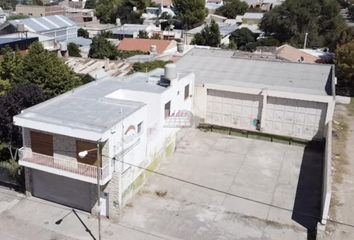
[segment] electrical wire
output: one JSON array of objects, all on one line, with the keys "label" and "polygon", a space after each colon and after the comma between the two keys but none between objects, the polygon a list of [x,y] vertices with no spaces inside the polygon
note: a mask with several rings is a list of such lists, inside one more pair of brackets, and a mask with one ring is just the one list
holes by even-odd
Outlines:
[{"label": "electrical wire", "polygon": [[[176,177],[163,173],[143,167],[129,163],[123,161],[115,158],[110,158],[109,156],[103,155],[101,155],[108,158],[112,160],[118,161],[124,164],[143,170],[174,180],[198,187],[223,194],[241,199],[270,207],[275,208],[293,213],[294,214],[298,214],[307,217],[313,218],[317,220],[322,220],[322,218],[321,217],[302,212],[293,210],[293,209],[286,208],[268,203],[253,199],[235,194],[217,189],[215,188],[192,182],[187,180]],[[351,224],[335,220],[333,219],[327,218],[323,220],[325,220],[336,224],[343,225],[345,226],[354,228],[354,224]]]},{"label": "electrical wire", "polygon": [[[102,154],[102,157],[105,157],[111,160],[117,161],[130,166],[133,167],[153,173],[157,175],[187,184],[191,185],[208,190],[216,192],[237,198],[256,203],[262,205],[282,210],[290,212],[294,214],[298,214],[307,217],[313,218],[319,221],[323,219],[319,216],[317,216],[302,212],[287,208],[268,203],[235,194],[221,190],[211,187],[196,183],[183,179],[173,176],[160,172],[143,167],[114,158]],[[354,224],[347,223],[343,222],[333,219],[329,218],[325,218],[326,221],[331,222],[335,224],[341,225],[349,227],[354,228]],[[77,154],[77,151],[59,150],[60,152],[73,153]]]}]

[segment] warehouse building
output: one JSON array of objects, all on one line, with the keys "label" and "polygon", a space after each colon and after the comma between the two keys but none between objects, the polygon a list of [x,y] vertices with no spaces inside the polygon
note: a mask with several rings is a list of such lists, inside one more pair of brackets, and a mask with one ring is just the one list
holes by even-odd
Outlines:
[{"label": "warehouse building", "polygon": [[295,63],[237,58],[232,51],[205,49],[194,48],[177,62],[178,71],[190,71],[196,74],[194,106],[194,113],[199,119],[200,123],[208,125],[220,126],[234,129],[304,140],[320,139],[324,138],[326,124],[332,120],[335,93],[334,89],[335,79],[332,65]]}]

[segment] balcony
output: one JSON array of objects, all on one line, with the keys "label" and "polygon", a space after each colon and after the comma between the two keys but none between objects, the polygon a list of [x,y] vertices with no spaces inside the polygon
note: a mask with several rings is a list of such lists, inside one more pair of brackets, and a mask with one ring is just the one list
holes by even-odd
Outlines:
[{"label": "balcony", "polygon": [[[76,159],[62,159],[32,152],[31,149],[22,147],[19,151],[19,164],[23,166],[47,172],[71,178],[95,184],[97,183],[97,167],[92,165],[84,164],[76,161]],[[101,174],[100,185],[104,185],[110,180],[112,176],[110,170],[109,163],[100,168]]]}]

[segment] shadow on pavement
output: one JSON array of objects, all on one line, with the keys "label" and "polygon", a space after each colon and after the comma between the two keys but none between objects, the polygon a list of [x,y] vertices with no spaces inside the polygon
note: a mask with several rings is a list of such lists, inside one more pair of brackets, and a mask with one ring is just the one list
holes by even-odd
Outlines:
[{"label": "shadow on pavement", "polygon": [[324,146],[324,142],[314,142],[314,141],[307,144],[305,148],[300,171],[297,188],[293,210],[292,219],[307,229],[308,235],[307,239],[312,240],[316,239],[316,234],[317,224],[320,220],[322,189],[323,168]]}]

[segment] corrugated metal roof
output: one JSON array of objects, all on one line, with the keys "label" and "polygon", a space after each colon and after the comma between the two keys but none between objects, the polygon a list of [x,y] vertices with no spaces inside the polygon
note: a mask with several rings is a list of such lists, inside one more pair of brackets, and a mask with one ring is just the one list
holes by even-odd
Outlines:
[{"label": "corrugated metal roof", "polygon": [[45,32],[63,28],[66,28],[76,26],[76,23],[72,21],[68,18],[64,16],[58,15],[53,15],[55,16],[38,17],[34,18],[30,18],[13,20],[9,21],[12,25],[16,27],[18,24],[22,23],[24,24],[26,29],[31,32]]},{"label": "corrugated metal roof", "polygon": [[201,84],[206,83],[210,83],[234,86],[255,88],[259,89],[266,88],[270,90],[289,92],[294,92],[319,95],[327,95],[328,88],[328,84],[331,78],[331,65],[319,64],[294,63],[258,60],[241,59],[233,56],[235,52],[231,51],[206,49],[195,48],[177,62],[177,68],[179,72],[194,72],[196,75],[196,83]]}]

